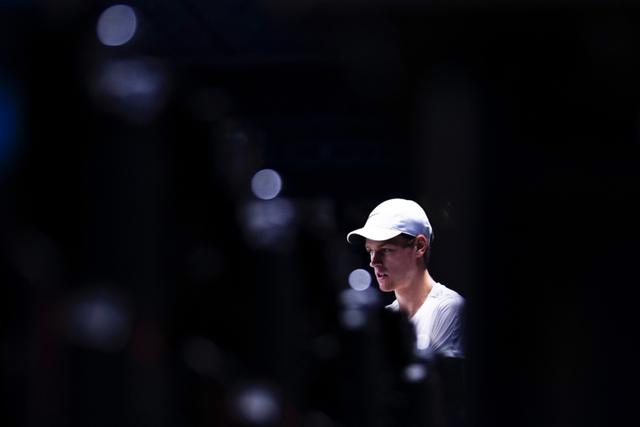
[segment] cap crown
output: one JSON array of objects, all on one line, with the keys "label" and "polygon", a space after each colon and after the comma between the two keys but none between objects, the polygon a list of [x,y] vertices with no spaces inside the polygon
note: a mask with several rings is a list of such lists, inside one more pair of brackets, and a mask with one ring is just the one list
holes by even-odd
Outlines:
[{"label": "cap crown", "polygon": [[415,236],[422,234],[431,239],[432,229],[427,216],[423,209],[415,201],[396,198],[384,201],[374,208],[371,212],[363,228],[355,230],[348,234],[347,240],[351,242],[352,236],[357,235],[368,239],[380,241],[389,239],[403,233]]}]

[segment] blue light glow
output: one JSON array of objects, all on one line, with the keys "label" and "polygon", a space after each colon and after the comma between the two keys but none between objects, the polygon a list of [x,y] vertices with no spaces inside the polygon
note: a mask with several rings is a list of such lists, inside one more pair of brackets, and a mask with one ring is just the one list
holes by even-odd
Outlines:
[{"label": "blue light glow", "polygon": [[271,200],[278,196],[282,188],[282,181],[280,175],[275,171],[271,169],[264,169],[257,172],[252,178],[251,187],[255,196],[263,200]]},{"label": "blue light glow", "polygon": [[130,6],[124,5],[115,5],[106,9],[99,17],[97,25],[97,35],[99,40],[106,46],[120,46],[125,44],[131,40],[135,34],[137,29],[137,18],[135,12]]}]

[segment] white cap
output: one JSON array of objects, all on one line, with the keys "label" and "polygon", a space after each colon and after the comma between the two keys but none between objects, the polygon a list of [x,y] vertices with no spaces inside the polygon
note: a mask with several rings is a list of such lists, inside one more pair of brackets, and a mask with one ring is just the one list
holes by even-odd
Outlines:
[{"label": "white cap", "polygon": [[404,233],[412,236],[416,236],[420,234],[425,235],[430,241],[433,233],[431,225],[424,210],[416,202],[404,199],[394,198],[383,202],[376,206],[370,214],[364,226],[347,234],[347,242],[354,243],[353,237],[359,236],[376,241],[384,241],[392,238]]}]

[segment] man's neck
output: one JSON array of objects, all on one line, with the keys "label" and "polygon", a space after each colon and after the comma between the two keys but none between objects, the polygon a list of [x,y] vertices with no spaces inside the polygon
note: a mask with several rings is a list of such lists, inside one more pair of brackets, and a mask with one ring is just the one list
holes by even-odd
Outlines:
[{"label": "man's neck", "polygon": [[423,275],[418,275],[412,283],[408,286],[395,291],[395,295],[399,305],[400,310],[406,313],[411,319],[422,305],[428,296],[435,283],[434,279],[430,275],[426,268]]}]

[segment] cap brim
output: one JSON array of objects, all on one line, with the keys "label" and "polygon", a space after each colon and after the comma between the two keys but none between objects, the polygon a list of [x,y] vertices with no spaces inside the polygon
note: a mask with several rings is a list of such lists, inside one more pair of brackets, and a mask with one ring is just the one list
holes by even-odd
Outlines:
[{"label": "cap brim", "polygon": [[361,238],[367,239],[375,241],[384,241],[393,238],[403,233],[397,230],[390,229],[384,228],[368,227],[364,227],[350,232],[347,236],[347,241],[350,243],[354,243]]}]

